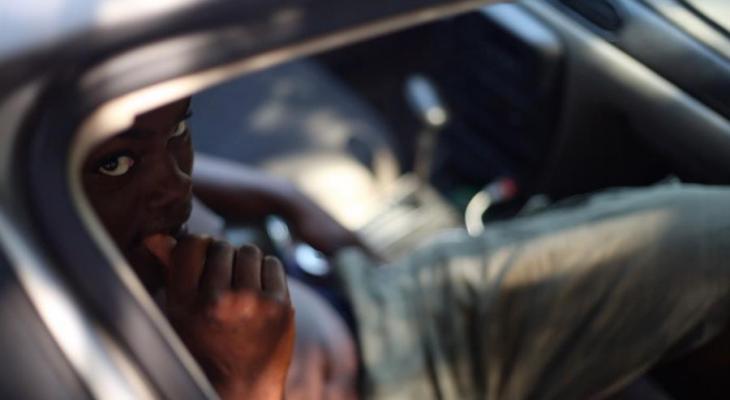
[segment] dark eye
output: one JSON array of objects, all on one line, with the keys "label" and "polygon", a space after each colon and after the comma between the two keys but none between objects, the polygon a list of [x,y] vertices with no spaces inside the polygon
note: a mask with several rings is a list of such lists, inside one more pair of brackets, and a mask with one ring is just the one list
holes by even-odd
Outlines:
[{"label": "dark eye", "polygon": [[117,155],[119,156],[114,156],[104,161],[99,165],[98,170],[101,173],[110,176],[120,176],[126,174],[132,167],[136,163],[132,157],[125,155]]},{"label": "dark eye", "polygon": [[170,138],[180,137],[180,136],[184,135],[187,130],[188,129],[186,120],[181,120],[172,131],[170,135]]}]

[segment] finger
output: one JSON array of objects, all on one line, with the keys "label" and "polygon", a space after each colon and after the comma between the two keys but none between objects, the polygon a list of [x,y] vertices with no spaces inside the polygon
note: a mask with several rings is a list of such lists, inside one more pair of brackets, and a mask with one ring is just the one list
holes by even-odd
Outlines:
[{"label": "finger", "polygon": [[357,393],[355,389],[354,383],[350,382],[336,382],[332,383],[328,383],[324,391],[324,394],[321,398],[328,400],[353,400],[358,399]]},{"label": "finger", "polygon": [[233,281],[232,285],[234,290],[248,289],[253,290],[260,291],[262,287],[261,271],[262,261],[262,253],[256,246],[250,245],[242,245],[236,253],[233,275]]},{"label": "finger", "polygon": [[207,257],[200,281],[200,296],[203,301],[214,301],[225,292],[230,290],[231,286],[232,271],[235,251],[232,245],[225,242],[216,240],[212,242],[208,248]]},{"label": "finger", "polygon": [[206,258],[207,250],[210,243],[210,239],[205,237],[187,236],[179,240],[178,245],[172,250],[172,263],[173,267],[168,272],[167,281],[169,296],[171,300],[183,299],[190,298],[196,294]]},{"label": "finger", "polygon": [[160,234],[155,234],[144,238],[143,243],[147,250],[156,257],[165,268],[167,273],[173,266],[172,256],[172,251],[177,242],[172,236]]},{"label": "finger", "polygon": [[270,256],[266,256],[263,261],[261,277],[262,288],[264,292],[281,301],[289,303],[289,293],[284,269],[281,263],[277,258]]}]

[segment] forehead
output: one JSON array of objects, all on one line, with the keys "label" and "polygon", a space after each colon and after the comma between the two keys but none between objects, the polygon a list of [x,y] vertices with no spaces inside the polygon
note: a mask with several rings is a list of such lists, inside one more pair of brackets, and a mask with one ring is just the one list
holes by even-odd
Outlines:
[{"label": "forehead", "polygon": [[106,157],[110,153],[117,152],[124,149],[133,144],[139,144],[164,134],[169,133],[171,129],[185,117],[190,104],[190,99],[186,98],[165,105],[153,110],[140,114],[136,117],[132,127],[115,135],[94,148],[87,158],[87,163],[92,164],[98,162],[100,158]]},{"label": "forehead", "polygon": [[134,125],[135,127],[150,130],[165,129],[181,120],[185,116],[190,104],[190,98],[185,98],[144,113],[139,115],[135,118]]}]

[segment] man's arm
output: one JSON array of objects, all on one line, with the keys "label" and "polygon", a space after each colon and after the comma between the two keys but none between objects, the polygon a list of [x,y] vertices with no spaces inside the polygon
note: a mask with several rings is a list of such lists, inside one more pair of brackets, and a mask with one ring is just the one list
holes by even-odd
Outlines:
[{"label": "man's arm", "polygon": [[228,160],[197,153],[193,174],[195,194],[208,206],[230,221],[239,222],[246,222],[255,221],[268,214],[277,213],[287,218],[296,213],[296,201],[303,196],[288,182],[280,178],[253,169],[239,163]]},{"label": "man's arm", "polygon": [[194,192],[205,204],[229,221],[236,222],[247,222],[258,221],[267,215],[277,214],[286,219],[298,237],[326,254],[331,255],[339,249],[348,246],[364,247],[355,234],[344,227],[288,181],[250,168],[240,163],[200,154],[196,154],[195,168],[193,172]]},{"label": "man's arm", "polygon": [[292,364],[287,378],[286,395],[287,400],[327,399],[353,400],[358,398],[357,389],[358,357],[355,341],[343,320],[332,307],[311,288],[293,279],[288,280],[292,301],[296,306],[297,312],[295,317],[297,330]]}]

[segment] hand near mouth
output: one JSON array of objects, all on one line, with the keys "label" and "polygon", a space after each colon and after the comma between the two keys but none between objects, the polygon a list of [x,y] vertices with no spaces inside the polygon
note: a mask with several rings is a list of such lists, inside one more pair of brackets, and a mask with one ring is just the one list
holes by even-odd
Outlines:
[{"label": "hand near mouth", "polygon": [[170,236],[158,234],[145,238],[144,245],[167,268],[165,312],[179,335],[203,368],[223,399],[282,399],[287,370],[292,356],[294,333],[293,309],[290,302],[285,273],[280,262],[274,257],[263,257],[259,249],[253,246],[243,246],[237,249],[225,242],[197,236],[186,236],[176,240]]}]

